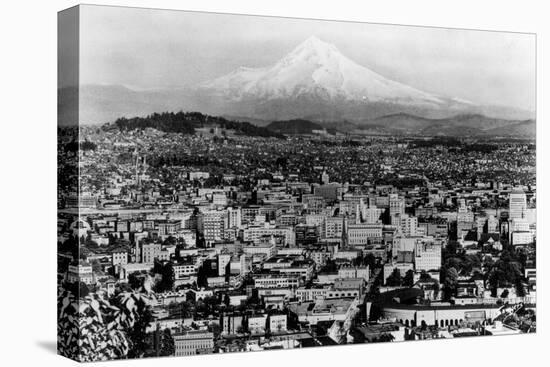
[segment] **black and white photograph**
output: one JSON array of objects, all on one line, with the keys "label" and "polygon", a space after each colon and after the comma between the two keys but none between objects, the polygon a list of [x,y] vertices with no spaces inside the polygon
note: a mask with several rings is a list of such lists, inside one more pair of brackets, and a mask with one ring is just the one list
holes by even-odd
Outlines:
[{"label": "black and white photograph", "polygon": [[548,195],[546,110],[550,29],[543,5],[534,0],[386,1],[110,0],[87,4],[66,0],[41,1],[4,3],[2,15],[2,173],[3,213],[1,366],[67,366],[78,364],[127,366],[260,367],[305,366],[323,367],[436,365],[445,367],[496,366],[537,366],[543,363],[548,339],[545,227]]},{"label": "black and white photograph", "polygon": [[[258,351],[372,343],[536,333],[536,253],[535,34],[531,34],[132,8],[83,5],[59,13],[60,30],[79,26],[76,72],[59,73],[58,160],[58,353],[82,361]],[[75,33],[60,34],[60,65],[68,68],[75,61],[70,49]]]}]

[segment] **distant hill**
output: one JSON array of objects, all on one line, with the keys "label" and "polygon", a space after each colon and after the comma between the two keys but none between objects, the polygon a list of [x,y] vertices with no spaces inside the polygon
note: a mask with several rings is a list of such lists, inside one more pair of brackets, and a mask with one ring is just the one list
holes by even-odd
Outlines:
[{"label": "distant hill", "polygon": [[152,128],[165,132],[188,134],[193,134],[197,128],[214,126],[228,130],[232,130],[239,135],[266,137],[285,138],[282,134],[267,129],[263,127],[259,127],[247,122],[232,121],[221,117],[211,116],[196,112],[166,112],[162,113],[154,113],[145,117],[139,117],[127,118],[123,117],[118,119],[112,123],[104,125],[105,128],[111,128],[115,127],[121,130],[128,130]]},{"label": "distant hill", "polygon": [[535,138],[536,130],[536,124],[535,120],[525,120],[520,122],[503,127],[496,128],[484,131],[484,133],[488,135],[501,136],[506,136],[526,138]]},{"label": "distant hill", "polygon": [[535,120],[512,120],[489,117],[479,114],[466,114],[440,119],[431,119],[405,113],[387,115],[366,121],[360,125],[360,129],[365,130],[370,130],[374,129],[381,130],[388,134],[405,135],[448,136],[454,137],[465,136],[510,136],[535,137]]},{"label": "distant hill", "polygon": [[295,120],[278,121],[274,121],[267,125],[266,128],[272,131],[283,134],[311,134],[313,130],[321,130],[325,127],[317,123],[308,120],[298,119],[293,119]]}]

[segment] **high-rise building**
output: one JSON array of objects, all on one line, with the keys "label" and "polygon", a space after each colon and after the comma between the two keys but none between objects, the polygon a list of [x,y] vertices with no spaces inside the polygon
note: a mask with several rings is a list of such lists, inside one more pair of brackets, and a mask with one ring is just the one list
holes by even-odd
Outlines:
[{"label": "high-rise building", "polygon": [[241,227],[242,222],[241,215],[241,209],[239,208],[233,208],[231,207],[227,209],[228,221],[228,227],[231,228],[237,228]]},{"label": "high-rise building", "polygon": [[403,216],[405,212],[405,205],[404,198],[398,196],[400,195],[396,194],[390,194],[389,197],[389,211],[390,217],[393,217],[399,215],[399,216]]},{"label": "high-rise building", "polygon": [[515,189],[510,193],[509,198],[509,218],[510,220],[523,218],[524,217],[527,206],[526,194],[520,187],[519,189]]},{"label": "high-rise building", "polygon": [[199,214],[198,229],[203,235],[205,240],[209,245],[213,242],[223,240],[224,230],[228,221],[227,215],[227,211],[217,210],[212,210]]},{"label": "high-rise building", "polygon": [[424,270],[427,271],[434,270],[438,270],[441,268],[442,254],[442,245],[439,243],[431,242],[417,241],[415,248],[415,268],[416,272]]},{"label": "high-rise building", "polygon": [[370,224],[374,224],[380,222],[380,218],[382,214],[384,211],[384,209],[378,208],[374,204],[364,209],[362,213],[365,224],[366,223]]},{"label": "high-rise building", "polygon": [[324,239],[328,239],[341,238],[343,230],[345,219],[338,217],[327,217],[324,221],[322,234]]},{"label": "high-rise building", "polygon": [[402,215],[404,216],[401,216],[400,224],[401,230],[404,235],[408,237],[415,236],[417,235],[418,222],[418,218],[414,216],[406,215]]}]

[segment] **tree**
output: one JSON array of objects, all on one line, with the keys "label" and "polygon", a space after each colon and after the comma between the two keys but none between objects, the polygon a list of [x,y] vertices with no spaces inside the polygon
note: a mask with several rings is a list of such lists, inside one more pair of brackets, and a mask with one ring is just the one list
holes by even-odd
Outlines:
[{"label": "tree", "polygon": [[396,338],[391,334],[387,334],[385,333],[376,338],[371,341],[375,343],[378,342],[391,342]]},{"label": "tree", "polygon": [[440,285],[439,281],[435,280],[434,281],[433,285],[434,289],[434,293],[435,297],[438,297],[440,290]]},{"label": "tree", "polygon": [[421,330],[423,330],[423,331],[427,329],[427,324],[425,320],[422,320],[421,323]]},{"label": "tree", "polygon": [[208,331],[213,333],[215,337],[219,336],[219,335],[221,332],[221,328],[219,324],[217,323],[212,322],[208,324]]},{"label": "tree", "polygon": [[336,272],[338,269],[338,267],[335,261],[331,259],[327,259],[325,265],[325,271],[330,272]]},{"label": "tree", "polygon": [[159,292],[172,291],[174,287],[175,279],[175,274],[173,266],[171,262],[167,262],[164,264],[162,264],[158,270],[162,276],[162,278],[156,285],[156,291]]},{"label": "tree", "polygon": [[100,264],[99,260],[95,259],[93,259],[92,261],[91,259],[91,264],[93,272],[101,272],[102,268],[101,264]]},{"label": "tree", "polygon": [[526,295],[525,288],[524,284],[522,279],[518,277],[515,284],[516,292],[517,296],[519,297],[523,297]]},{"label": "tree", "polygon": [[141,293],[122,293],[113,299],[113,303],[99,295],[81,291],[78,286],[62,289],[58,297],[58,349],[60,354],[82,362],[99,361],[142,356],[145,350],[145,329],[149,324],[151,317],[150,309],[151,299],[149,294]]},{"label": "tree", "polygon": [[456,288],[458,280],[458,272],[454,267],[450,267],[445,269],[444,278],[444,283],[445,297],[447,300],[456,292]]},{"label": "tree", "polygon": [[128,352],[128,358],[139,358],[143,357],[148,346],[146,342],[146,330],[152,320],[152,315],[151,300],[147,294],[141,293],[134,293],[126,292],[120,294],[113,299],[113,304],[121,310],[120,315],[121,323],[126,332],[129,342],[130,348]]},{"label": "tree", "polygon": [[173,337],[172,337],[170,329],[166,328],[167,329],[163,330],[160,336],[160,350],[159,355],[162,356],[170,356],[174,355],[175,351],[175,346]]},{"label": "tree", "polygon": [[412,287],[414,284],[414,271],[412,270],[408,270],[403,278],[403,285],[408,287]]},{"label": "tree", "polygon": [[[94,297],[79,298],[70,292],[64,291],[58,299],[58,333],[57,344],[59,353],[64,356],[75,359],[81,362],[97,361],[122,358],[127,356],[129,349],[129,343],[114,310],[110,310],[110,304],[103,299]],[[109,318],[115,322],[108,322]]]},{"label": "tree", "polygon": [[369,266],[369,269],[373,270],[376,265],[376,258],[372,253],[368,253],[363,259],[363,264]]},{"label": "tree", "polygon": [[396,268],[393,271],[390,275],[386,280],[386,284],[389,286],[400,286],[402,283],[402,279],[400,274],[400,270]]},{"label": "tree", "polygon": [[132,289],[136,290],[140,288],[142,285],[143,281],[141,277],[137,275],[139,274],[135,272],[134,273],[130,273],[128,276],[128,283]]},{"label": "tree", "polygon": [[422,270],[419,279],[423,281],[427,281],[432,279],[430,275],[431,274],[429,274],[424,270]]},{"label": "tree", "polygon": [[474,254],[472,255],[466,255],[462,264],[462,271],[469,274],[470,273],[475,269],[480,268],[482,264],[482,260],[480,254]]}]

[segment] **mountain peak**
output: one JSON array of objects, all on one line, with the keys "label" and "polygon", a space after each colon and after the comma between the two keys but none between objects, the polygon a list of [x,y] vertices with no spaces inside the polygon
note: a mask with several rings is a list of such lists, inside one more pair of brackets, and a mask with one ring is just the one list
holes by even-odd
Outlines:
[{"label": "mountain peak", "polygon": [[296,47],[295,50],[302,49],[307,49],[319,51],[325,50],[338,51],[336,47],[332,44],[324,41],[320,39],[316,36],[312,35],[305,40]]},{"label": "mountain peak", "polygon": [[311,36],[297,46],[280,61],[284,62],[290,60],[299,60],[320,63],[325,63],[330,59],[340,59],[345,58],[334,45],[323,41],[315,36]]},{"label": "mountain peak", "polygon": [[315,35],[311,35],[311,36],[307,38],[307,39],[302,42],[302,44],[311,43],[309,44],[323,43],[327,43],[321,40],[316,36]]},{"label": "mountain peak", "polygon": [[335,46],[312,35],[297,46],[272,66],[252,69],[240,68],[229,74],[202,84],[201,87],[233,101],[251,100],[256,102],[268,100],[295,100],[303,97],[321,102],[345,101],[363,104],[371,102],[398,103],[409,105],[438,107],[445,102],[442,98],[386,78],[346,57]]}]

